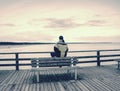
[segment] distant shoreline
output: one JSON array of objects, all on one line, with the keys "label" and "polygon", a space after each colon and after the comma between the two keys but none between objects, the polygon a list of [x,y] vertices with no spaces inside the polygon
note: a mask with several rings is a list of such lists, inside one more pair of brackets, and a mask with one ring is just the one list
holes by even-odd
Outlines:
[{"label": "distant shoreline", "polygon": [[0,42],[0,45],[27,45],[40,44],[55,44],[53,43],[47,43],[35,42]]},{"label": "distant shoreline", "polygon": [[[48,42],[0,42],[0,45],[29,45],[42,44],[56,44],[52,42],[50,42],[52,43]],[[120,42],[69,42],[66,44],[120,44]]]}]

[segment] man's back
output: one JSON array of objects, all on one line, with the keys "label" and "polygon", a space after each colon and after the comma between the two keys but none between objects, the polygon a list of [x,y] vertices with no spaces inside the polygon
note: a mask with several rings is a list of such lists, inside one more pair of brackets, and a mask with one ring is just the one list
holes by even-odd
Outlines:
[{"label": "man's back", "polygon": [[57,44],[57,47],[60,52],[60,57],[64,57],[68,54],[66,54],[68,50],[68,48],[67,44]]}]

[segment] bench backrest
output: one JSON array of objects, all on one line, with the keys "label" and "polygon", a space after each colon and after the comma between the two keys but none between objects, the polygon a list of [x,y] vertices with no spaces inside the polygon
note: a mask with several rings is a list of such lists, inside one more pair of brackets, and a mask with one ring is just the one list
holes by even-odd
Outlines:
[{"label": "bench backrest", "polygon": [[48,59],[47,57],[47,59],[43,58],[45,59],[41,58],[35,58],[31,60],[31,66],[34,67],[49,67],[62,66],[71,66],[72,64],[75,65],[76,65],[76,64],[78,60],[77,59],[73,59],[71,58],[67,59],[61,58],[63,59],[58,58],[54,59],[52,58]]}]

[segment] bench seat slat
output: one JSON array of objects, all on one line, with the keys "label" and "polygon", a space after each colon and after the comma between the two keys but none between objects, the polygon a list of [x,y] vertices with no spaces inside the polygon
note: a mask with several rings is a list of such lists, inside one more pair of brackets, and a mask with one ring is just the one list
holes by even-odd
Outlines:
[{"label": "bench seat slat", "polygon": [[51,62],[45,63],[47,62],[43,63],[44,62],[40,63],[36,64],[38,63],[32,63],[32,67],[37,67],[35,66],[44,67],[57,66],[70,66],[71,64],[71,62]]},{"label": "bench seat slat", "polygon": [[32,67],[46,67],[59,66],[71,66],[69,65],[74,64],[74,66],[77,62],[77,59],[72,59],[72,60],[69,58],[64,58],[66,59],[62,58],[55,58],[57,59],[53,58],[48,58],[50,59],[46,58],[45,59],[41,58],[43,59],[39,58],[34,58],[36,59],[32,59],[31,64]]}]

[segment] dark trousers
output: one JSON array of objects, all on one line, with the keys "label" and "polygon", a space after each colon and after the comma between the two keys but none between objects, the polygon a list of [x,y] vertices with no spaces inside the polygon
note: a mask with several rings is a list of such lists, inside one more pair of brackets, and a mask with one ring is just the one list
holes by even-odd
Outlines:
[{"label": "dark trousers", "polygon": [[[61,54],[59,53],[53,52],[49,53],[51,54],[51,57],[60,57]],[[66,57],[67,56],[67,52],[66,51],[64,57]]]},{"label": "dark trousers", "polygon": [[50,55],[51,53],[51,57],[60,57],[60,54],[59,53],[51,52]]}]

